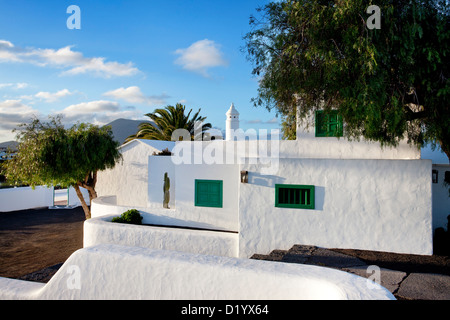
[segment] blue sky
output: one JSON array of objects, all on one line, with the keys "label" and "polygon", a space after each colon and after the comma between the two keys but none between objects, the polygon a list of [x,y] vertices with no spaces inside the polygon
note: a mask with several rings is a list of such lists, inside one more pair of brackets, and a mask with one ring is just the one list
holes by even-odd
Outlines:
[{"label": "blue sky", "polygon": [[[62,113],[67,124],[78,121],[104,124],[118,118],[145,119],[144,114],[155,109],[180,102],[195,111],[201,108],[201,113],[214,126],[224,130],[225,124],[225,113],[233,101],[240,114],[241,128],[256,128],[275,129],[281,127],[274,113],[262,108],[255,108],[249,100],[257,95],[257,79],[251,75],[252,66],[240,50],[244,45],[242,38],[250,29],[249,16],[268,1],[258,0],[236,1],[189,0],[159,1],[140,0],[122,1],[77,0],[65,1],[0,0],[0,113],[2,117],[0,124],[0,142],[13,139],[12,128],[30,119],[33,114],[45,119],[47,115]],[[65,12],[70,5],[77,5],[81,11],[81,29],[67,29],[67,21],[73,14]]]},{"label": "blue sky", "polygon": [[[109,1],[91,0],[0,0],[0,142],[15,139],[11,130],[21,123],[29,121],[34,114],[44,120],[48,115],[63,114],[65,122],[69,125],[78,121],[102,125],[118,118],[145,119],[144,114],[155,109],[180,102],[196,111],[201,108],[201,113],[214,127],[225,129],[225,113],[233,101],[240,114],[240,126],[244,129],[280,129],[280,121],[274,113],[262,108],[255,108],[250,101],[257,93],[258,81],[251,74],[252,66],[241,49],[244,45],[243,36],[250,30],[249,17],[269,0],[222,1],[188,0],[157,1],[149,0]],[[73,15],[66,10],[71,5],[77,5],[81,11],[81,29],[67,29],[67,20]],[[433,153],[427,148],[423,157],[437,159],[436,162],[448,163],[447,157],[439,150]]]}]

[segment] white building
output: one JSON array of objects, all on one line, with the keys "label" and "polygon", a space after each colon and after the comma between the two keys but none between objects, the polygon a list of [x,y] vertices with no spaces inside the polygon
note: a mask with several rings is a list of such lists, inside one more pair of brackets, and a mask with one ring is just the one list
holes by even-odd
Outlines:
[{"label": "white building", "polygon": [[[403,142],[396,148],[381,148],[379,144],[362,141],[349,141],[341,136],[345,128],[338,116],[324,117],[320,111],[312,115],[308,124],[299,125],[296,141],[264,140],[260,134],[260,140],[233,139],[230,133],[238,129],[239,114],[233,104],[227,114],[226,125],[227,131],[226,140],[169,142],[140,140],[134,140],[121,146],[124,161],[111,170],[99,173],[97,185],[98,199],[94,200],[91,208],[93,218],[120,213],[130,208],[138,208],[144,217],[143,224],[179,226],[212,230],[216,232],[204,237],[206,231],[193,231],[178,238],[176,229],[161,228],[152,234],[152,241],[160,236],[160,242],[145,243],[145,235],[131,242],[130,235],[100,237],[100,225],[88,231],[89,245],[103,242],[128,241],[136,245],[192,251],[211,249],[210,253],[246,257],[256,253],[267,254],[275,249],[288,249],[295,244],[312,245],[331,248],[346,248],[428,255],[432,254],[433,247],[432,236],[437,221],[446,220],[432,216],[432,202],[436,201],[431,177],[432,161],[420,159],[420,150]],[[163,208],[163,184],[166,171],[170,179],[170,209]],[[173,152],[173,156],[157,156],[152,153],[167,148]],[[216,249],[220,246],[232,246],[231,250]],[[440,214],[446,216],[444,208]]]}]

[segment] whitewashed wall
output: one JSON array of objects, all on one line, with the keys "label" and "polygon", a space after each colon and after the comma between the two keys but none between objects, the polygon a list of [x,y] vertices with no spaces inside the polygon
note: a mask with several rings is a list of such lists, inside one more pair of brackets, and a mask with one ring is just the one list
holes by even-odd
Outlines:
[{"label": "whitewashed wall", "polygon": [[105,196],[116,195],[118,204],[146,207],[148,200],[148,158],[153,152],[157,150],[137,140],[134,140],[120,148],[124,160],[118,163],[113,169],[102,171],[98,173],[96,189],[98,196]]},{"label": "whitewashed wall", "polygon": [[0,189],[0,212],[16,211],[21,210],[25,210],[33,208],[46,207],[53,205],[53,188],[50,188],[42,186],[37,186],[34,190],[30,187],[10,188]]},{"label": "whitewashed wall", "polygon": [[[69,205],[72,206],[81,206],[81,202],[74,188],[70,186],[69,191]],[[84,188],[80,187],[80,190],[86,203],[89,205],[90,204],[90,200],[88,190]]]},{"label": "whitewashed wall", "polygon": [[447,230],[447,222],[448,224],[447,216],[450,215],[450,199],[449,194],[448,187],[444,186],[443,183],[445,176],[445,172],[450,170],[450,165],[433,165],[433,169],[438,171],[438,183],[432,183],[433,215],[433,230],[437,228],[441,227]]},{"label": "whitewashed wall", "polygon": [[166,171],[170,180],[170,194],[169,209],[175,209],[176,190],[175,183],[175,167],[172,161],[170,156],[148,156],[148,202],[147,207],[152,208],[163,208],[163,204],[164,194],[163,190],[164,180],[164,175]]},{"label": "whitewashed wall", "polygon": [[376,142],[369,142],[362,139],[359,141],[354,140],[350,142],[347,138],[327,137],[315,137],[315,116],[312,114],[302,121],[297,121],[297,140],[284,143],[281,148],[281,152],[291,157],[292,152],[299,152],[300,157],[305,158],[323,158],[346,159],[420,159],[421,152],[419,148],[409,145],[406,140],[401,142],[397,147],[389,147],[381,148],[380,144]]},{"label": "whitewashed wall", "polygon": [[[392,161],[388,160],[285,159],[280,159],[280,166],[278,175],[266,176],[260,174],[259,165],[248,165],[243,168],[249,171],[249,183],[240,185],[239,219],[240,223],[240,257],[248,257],[255,253],[266,254],[275,249],[288,249],[294,244],[315,245],[320,247],[337,248],[347,248],[427,255],[432,254],[431,187],[431,160]],[[275,208],[275,187],[277,183],[315,185],[315,210]]]},{"label": "whitewashed wall", "polygon": [[[30,187],[10,188],[0,189],[0,212],[4,212],[24,210],[36,208],[53,207],[53,187],[37,186],[34,190]],[[70,186],[69,191],[69,206],[79,206],[81,203],[74,189]],[[87,190],[83,188],[80,188],[86,202],[89,204],[89,195]],[[63,196],[63,200],[67,200],[67,191],[62,191]]]},{"label": "whitewashed wall", "polygon": [[[184,219],[188,221],[195,221],[207,224],[222,229],[232,231],[238,231],[239,226],[238,215],[239,210],[238,206],[239,202],[238,198],[240,178],[239,165],[187,165],[181,164],[175,166],[176,202],[176,212],[173,216],[179,219]],[[223,208],[199,207],[195,206],[195,179],[216,180],[223,180]]]},{"label": "whitewashed wall", "polygon": [[[111,222],[114,215],[110,215],[97,218],[88,219],[84,224],[83,241],[84,247],[102,244],[114,244],[128,246],[134,246],[155,249],[169,250],[212,255],[234,257],[238,257],[238,234],[236,233],[177,228],[156,227],[145,225],[136,225],[116,223]],[[148,215],[146,223],[155,223],[160,221],[156,215],[153,220]]]},{"label": "whitewashed wall", "polygon": [[[113,245],[100,245],[81,249],[72,254],[47,284],[14,279],[0,278],[0,299],[10,300],[31,299],[72,300],[76,299],[91,300],[101,299],[122,300],[126,299],[141,300],[145,299],[168,300],[306,300],[348,299],[355,300],[395,300],[394,296],[386,289],[374,283],[368,286],[367,279],[345,272],[323,267],[256,260],[193,254],[164,250],[153,250],[145,248]],[[251,310],[263,310],[265,303]],[[224,314],[227,310],[223,309],[213,314]],[[266,311],[271,312],[270,304]]]}]

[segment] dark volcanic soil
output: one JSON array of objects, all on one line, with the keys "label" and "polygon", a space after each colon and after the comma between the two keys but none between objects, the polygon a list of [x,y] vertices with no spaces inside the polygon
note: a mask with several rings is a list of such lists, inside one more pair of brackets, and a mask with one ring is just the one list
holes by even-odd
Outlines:
[{"label": "dark volcanic soil", "polygon": [[26,274],[51,266],[64,262],[73,252],[83,247],[83,223],[85,219],[84,213],[81,207],[73,209],[40,209],[20,211],[4,213],[0,213],[0,277],[17,278]]}]

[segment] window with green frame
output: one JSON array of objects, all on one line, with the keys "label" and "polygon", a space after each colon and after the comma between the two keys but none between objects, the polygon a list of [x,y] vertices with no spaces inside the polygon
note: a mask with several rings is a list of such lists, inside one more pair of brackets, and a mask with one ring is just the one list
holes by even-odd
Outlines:
[{"label": "window with green frame", "polygon": [[315,116],[315,137],[343,137],[343,122],[341,117],[336,110],[332,110],[326,113],[322,110],[316,111]]},{"label": "window with green frame", "polygon": [[195,179],[195,206],[208,207],[215,207],[222,208],[223,202],[222,197],[223,199],[223,180],[199,180]]},{"label": "window with green frame", "polygon": [[311,209],[315,209],[315,187],[311,185],[302,185],[280,184],[275,184],[275,207],[286,208]]}]

